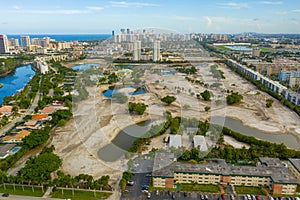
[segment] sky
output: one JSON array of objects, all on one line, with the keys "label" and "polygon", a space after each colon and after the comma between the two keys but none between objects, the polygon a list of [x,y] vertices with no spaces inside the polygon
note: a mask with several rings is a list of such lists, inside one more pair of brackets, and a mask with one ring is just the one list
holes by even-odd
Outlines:
[{"label": "sky", "polygon": [[239,33],[246,32],[269,33],[300,33],[300,0],[260,0],[242,1],[238,0],[232,1],[220,0],[123,0],[37,0],[0,0],[0,33],[5,34],[19,34],[26,33],[30,34],[59,33],[65,34],[72,33],[81,33],[110,34],[112,30],[118,31],[122,28],[138,29],[147,28],[156,28],[169,30],[181,33]]}]

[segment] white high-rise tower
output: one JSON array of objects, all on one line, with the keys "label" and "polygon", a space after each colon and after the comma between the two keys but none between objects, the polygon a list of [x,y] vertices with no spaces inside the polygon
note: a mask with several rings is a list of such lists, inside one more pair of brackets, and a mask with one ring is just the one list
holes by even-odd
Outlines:
[{"label": "white high-rise tower", "polygon": [[0,35],[0,53],[9,53],[9,49],[8,40],[6,35]]},{"label": "white high-rise tower", "polygon": [[160,42],[161,41],[157,40],[155,41],[154,42],[153,57],[153,61],[156,62],[156,61],[160,61]]},{"label": "white high-rise tower", "polygon": [[133,52],[133,60],[136,61],[140,60],[141,56],[141,41],[135,41],[133,47],[134,45],[133,49],[134,47]]}]

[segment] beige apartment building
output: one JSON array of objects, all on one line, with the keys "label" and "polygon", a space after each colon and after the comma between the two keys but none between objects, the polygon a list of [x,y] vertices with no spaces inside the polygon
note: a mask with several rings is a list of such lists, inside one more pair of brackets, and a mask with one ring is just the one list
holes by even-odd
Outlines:
[{"label": "beige apartment building", "polygon": [[[289,194],[287,195],[295,194],[297,187],[298,181],[287,168],[283,166],[278,158],[260,158],[260,162],[257,163],[257,166],[228,166],[224,159],[213,159],[207,160],[208,164],[192,164],[175,162],[171,162],[172,158],[174,161],[174,156],[166,155],[171,153],[157,153],[154,162],[154,170],[152,176],[152,182],[154,187],[169,188],[178,188],[179,184],[186,183],[211,184],[215,185],[220,184],[242,185],[249,186],[267,186],[272,189],[273,194]],[[163,163],[168,161],[168,165]]]}]

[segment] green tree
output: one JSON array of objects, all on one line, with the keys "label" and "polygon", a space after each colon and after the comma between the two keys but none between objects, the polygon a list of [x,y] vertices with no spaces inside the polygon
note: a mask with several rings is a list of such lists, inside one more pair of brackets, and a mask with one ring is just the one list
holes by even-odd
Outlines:
[{"label": "green tree", "polygon": [[204,109],[206,112],[210,110],[212,108],[208,106],[207,105]]},{"label": "green tree", "polygon": [[268,108],[272,107],[272,105],[274,101],[271,99],[267,99],[266,102],[266,107]]},{"label": "green tree", "polygon": [[169,95],[161,99],[161,101],[168,104],[169,105],[176,100],[176,97],[172,96],[169,96]]},{"label": "green tree", "polygon": [[147,107],[148,106],[143,103],[137,103],[129,102],[128,106],[129,112],[132,112],[130,113],[134,112],[139,113],[137,114],[142,115],[146,109]]},{"label": "green tree", "polygon": [[200,93],[200,94],[205,101],[209,101],[211,97],[211,93],[207,90],[203,91],[205,92]]},{"label": "green tree", "polygon": [[238,92],[234,93],[234,92],[230,94],[228,96],[227,94],[226,100],[228,105],[230,105],[238,103],[243,99],[243,96],[237,93]]}]

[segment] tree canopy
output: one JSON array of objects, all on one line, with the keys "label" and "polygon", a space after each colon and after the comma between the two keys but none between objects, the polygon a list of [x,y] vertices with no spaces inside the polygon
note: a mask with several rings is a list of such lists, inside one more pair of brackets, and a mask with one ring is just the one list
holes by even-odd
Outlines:
[{"label": "tree canopy", "polygon": [[238,103],[243,99],[243,96],[237,93],[238,92],[234,93],[234,92],[230,94],[228,96],[227,94],[226,100],[228,105],[230,105]]},{"label": "tree canopy", "polygon": [[169,96],[169,95],[161,99],[161,101],[168,104],[169,105],[177,99],[173,96]]},{"label": "tree canopy", "polygon": [[129,102],[128,107],[130,113],[135,112],[140,115],[142,115],[146,109],[147,107],[148,106],[143,103],[137,103]]},{"label": "tree canopy", "polygon": [[207,90],[203,91],[205,92],[200,93],[201,96],[205,101],[209,101],[211,97],[211,93]]}]

